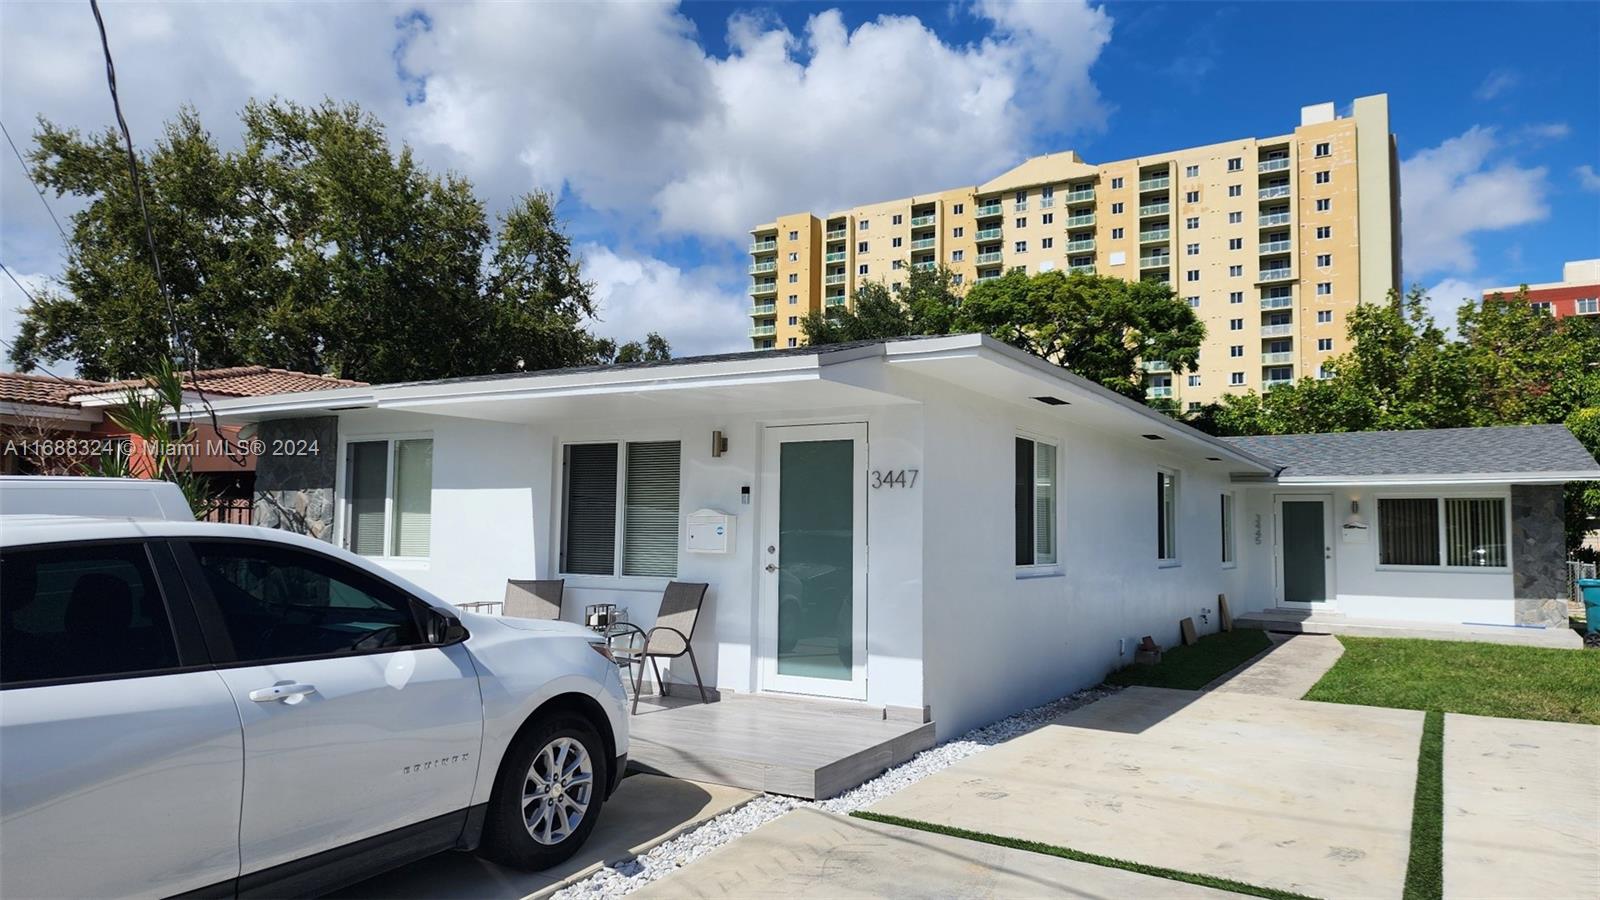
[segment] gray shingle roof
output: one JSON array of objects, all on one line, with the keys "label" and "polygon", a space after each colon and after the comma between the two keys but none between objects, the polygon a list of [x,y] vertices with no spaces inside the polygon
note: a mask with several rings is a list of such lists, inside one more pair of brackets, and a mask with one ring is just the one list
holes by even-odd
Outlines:
[{"label": "gray shingle roof", "polygon": [[1468,428],[1234,437],[1225,439],[1247,452],[1285,467],[1278,478],[1339,478],[1521,474],[1531,476],[1554,473],[1588,473],[1600,480],[1600,466],[1564,425],[1537,425]]}]

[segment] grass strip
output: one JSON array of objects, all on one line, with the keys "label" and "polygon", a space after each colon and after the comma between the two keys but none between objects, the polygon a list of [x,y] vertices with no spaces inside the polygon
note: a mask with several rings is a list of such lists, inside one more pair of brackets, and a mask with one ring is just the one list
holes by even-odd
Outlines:
[{"label": "grass strip", "polygon": [[1443,735],[1443,711],[1426,711],[1419,750],[1409,855],[1403,895],[1404,900],[1437,900],[1442,897]]},{"label": "grass strip", "polygon": [[1223,878],[1159,867],[1027,840],[1012,838],[916,820],[865,811],[851,812],[852,817],[978,842],[1057,857],[1240,894],[1282,900],[1313,900],[1305,895],[1277,889],[1258,886]]},{"label": "grass strip", "polygon": [[1229,632],[1218,632],[1201,637],[1193,646],[1178,646],[1164,652],[1161,661],[1154,665],[1132,665],[1112,673],[1106,680],[1110,684],[1127,686],[1135,685],[1192,690],[1198,690],[1270,647],[1271,643],[1265,631],[1253,629],[1239,629]]}]

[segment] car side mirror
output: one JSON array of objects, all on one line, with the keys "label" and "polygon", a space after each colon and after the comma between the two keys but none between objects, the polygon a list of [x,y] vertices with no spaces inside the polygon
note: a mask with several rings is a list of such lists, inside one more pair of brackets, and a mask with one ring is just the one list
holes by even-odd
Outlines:
[{"label": "car side mirror", "polygon": [[447,646],[463,642],[471,635],[457,617],[447,612],[419,602],[418,617],[424,643],[435,646]]}]

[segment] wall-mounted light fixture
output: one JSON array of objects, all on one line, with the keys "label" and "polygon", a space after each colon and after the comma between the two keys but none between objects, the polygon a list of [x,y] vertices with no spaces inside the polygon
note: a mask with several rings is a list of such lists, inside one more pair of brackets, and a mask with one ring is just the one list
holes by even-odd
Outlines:
[{"label": "wall-mounted light fixture", "polygon": [[720,457],[726,453],[728,449],[728,441],[725,435],[719,430],[713,431],[712,444],[712,457]]},{"label": "wall-mounted light fixture", "polygon": [[1363,519],[1360,514],[1360,505],[1357,499],[1352,498],[1350,502],[1350,513],[1344,523],[1344,527],[1348,529],[1364,529],[1367,527]]}]

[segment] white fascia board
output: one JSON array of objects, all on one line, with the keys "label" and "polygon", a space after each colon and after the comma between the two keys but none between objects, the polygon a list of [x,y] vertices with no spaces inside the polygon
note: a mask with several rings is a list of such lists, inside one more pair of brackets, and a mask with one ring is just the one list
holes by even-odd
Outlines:
[{"label": "white fascia board", "polygon": [[101,421],[103,416],[100,412],[92,410],[6,401],[0,403],[0,415],[49,420],[94,423]]},{"label": "white fascia board", "polygon": [[1353,487],[1374,486],[1413,485],[1448,486],[1453,485],[1510,484],[1563,484],[1568,482],[1600,480],[1600,470],[1569,472],[1549,472],[1377,475],[1360,477],[1338,476],[1319,477],[1315,476],[1281,477],[1270,483],[1280,486]]}]

